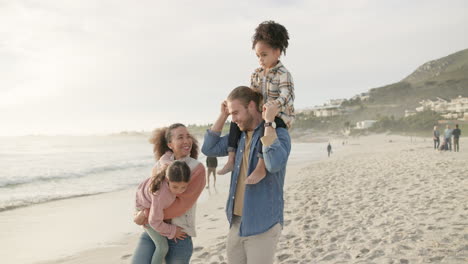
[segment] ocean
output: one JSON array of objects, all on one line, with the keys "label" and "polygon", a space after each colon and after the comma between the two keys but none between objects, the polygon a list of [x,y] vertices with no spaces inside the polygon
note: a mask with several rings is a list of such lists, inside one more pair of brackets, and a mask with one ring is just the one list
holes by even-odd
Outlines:
[{"label": "ocean", "polygon": [[121,190],[135,185],[148,176],[153,165],[152,146],[144,136],[26,136],[22,137],[0,137],[0,212],[11,209],[55,200],[95,194]]},{"label": "ocean", "polygon": [[[34,136],[12,137],[0,137],[0,212],[17,208],[50,201],[122,190],[131,187],[136,187],[144,178],[149,177],[154,161],[152,153],[152,147],[146,136],[130,136]],[[304,162],[317,159],[325,154],[325,144],[321,143],[294,143],[290,158],[296,162]],[[224,165],[226,158],[220,158],[219,163],[220,167]],[[206,157],[200,154],[199,160],[204,162]],[[315,147],[317,151],[310,150]]]}]

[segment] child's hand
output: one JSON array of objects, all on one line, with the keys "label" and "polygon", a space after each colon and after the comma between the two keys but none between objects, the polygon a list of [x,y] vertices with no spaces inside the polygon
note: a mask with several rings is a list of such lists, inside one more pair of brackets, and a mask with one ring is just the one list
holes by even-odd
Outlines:
[{"label": "child's hand", "polygon": [[183,232],[181,227],[177,226],[176,229],[176,233],[174,237],[174,241],[177,242],[177,239],[182,240],[187,237],[187,234],[184,232]]},{"label": "child's hand", "polygon": [[144,212],[145,211],[138,211],[134,218],[134,220],[135,224],[139,225],[143,225],[147,224],[148,220],[147,221],[147,217]]},{"label": "child's hand", "polygon": [[273,122],[280,109],[278,105],[274,103],[268,102],[263,105],[263,107],[262,116],[265,121],[269,122]]}]

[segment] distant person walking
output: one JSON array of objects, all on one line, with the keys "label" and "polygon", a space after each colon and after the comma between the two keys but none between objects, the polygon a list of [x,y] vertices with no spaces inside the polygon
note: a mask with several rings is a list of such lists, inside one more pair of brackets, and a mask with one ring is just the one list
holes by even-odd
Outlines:
[{"label": "distant person walking", "polygon": [[206,159],[206,165],[208,169],[207,176],[207,187],[205,188],[209,188],[210,176],[210,174],[213,174],[214,182],[213,186],[215,187],[216,183],[216,169],[218,165],[218,161],[216,157],[214,157],[208,156]]},{"label": "distant person walking", "polygon": [[452,131],[453,139],[454,150],[455,152],[459,152],[459,138],[461,134],[461,129],[460,131],[459,126],[460,125],[456,124],[456,128]]},{"label": "distant person walking", "polygon": [[439,149],[440,141],[440,133],[437,126],[434,126],[433,134],[434,148],[435,150]]},{"label": "distant person walking", "polygon": [[446,128],[444,132],[444,135],[445,141],[447,145],[446,147],[448,151],[449,150],[452,151],[452,143],[451,139],[452,135],[452,129],[450,129],[450,127],[447,123]]},{"label": "distant person walking", "polygon": [[332,147],[330,143],[329,143],[327,147],[328,157],[330,157],[330,155],[332,152]]}]

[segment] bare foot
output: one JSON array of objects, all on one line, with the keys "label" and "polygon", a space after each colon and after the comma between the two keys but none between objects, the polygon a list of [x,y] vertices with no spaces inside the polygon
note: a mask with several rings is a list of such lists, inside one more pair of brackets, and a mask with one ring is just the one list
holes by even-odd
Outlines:
[{"label": "bare foot", "polygon": [[245,183],[246,184],[256,184],[262,180],[266,175],[266,171],[265,164],[263,159],[259,159],[258,163],[254,171],[246,178]]}]

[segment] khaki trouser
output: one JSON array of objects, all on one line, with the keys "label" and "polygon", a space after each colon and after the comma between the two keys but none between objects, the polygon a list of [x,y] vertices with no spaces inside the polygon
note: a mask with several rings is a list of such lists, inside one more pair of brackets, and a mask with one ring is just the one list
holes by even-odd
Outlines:
[{"label": "khaki trouser", "polygon": [[237,216],[233,216],[232,226],[229,232],[227,240],[227,256],[229,264],[266,264],[273,263],[274,256],[276,249],[277,243],[281,234],[282,226],[278,223],[265,232],[260,234],[246,237],[240,237],[239,234],[240,221],[241,217]]}]

